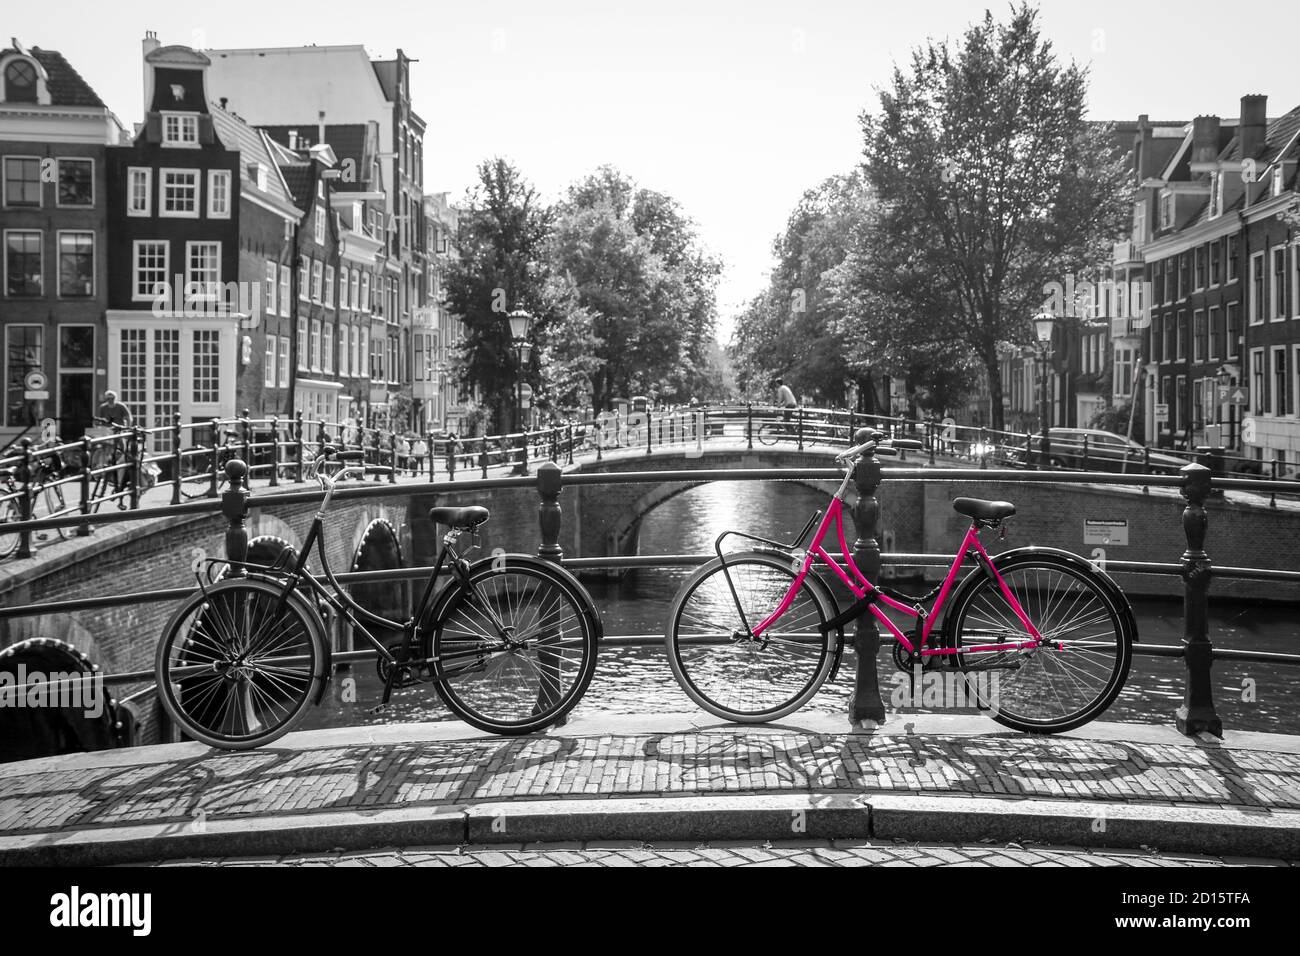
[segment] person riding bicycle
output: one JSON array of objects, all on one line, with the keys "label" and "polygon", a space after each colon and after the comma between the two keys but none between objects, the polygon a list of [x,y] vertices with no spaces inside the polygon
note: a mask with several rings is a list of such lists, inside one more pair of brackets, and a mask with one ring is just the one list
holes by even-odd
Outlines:
[{"label": "person riding bicycle", "polygon": [[[118,401],[117,392],[107,389],[104,394],[104,401],[99,408],[95,419],[96,423],[110,426],[116,433],[132,426],[132,418],[129,408]],[[118,439],[112,443],[112,458],[115,463],[128,459],[129,451],[124,440]],[[114,487],[114,494],[120,493],[127,476],[127,470],[124,466],[119,468],[113,473]]]},{"label": "person riding bicycle", "polygon": [[783,427],[788,431],[791,417],[793,410],[798,407],[798,403],[791,389],[784,383],[782,378],[777,378],[774,383],[776,391],[776,405],[782,408]]}]

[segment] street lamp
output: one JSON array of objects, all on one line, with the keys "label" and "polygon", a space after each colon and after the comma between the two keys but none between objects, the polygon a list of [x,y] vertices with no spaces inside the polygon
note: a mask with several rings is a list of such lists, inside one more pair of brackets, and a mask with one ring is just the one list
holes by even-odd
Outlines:
[{"label": "street lamp", "polygon": [[[1230,364],[1223,364],[1216,371],[1216,383],[1223,388],[1230,388],[1236,384],[1240,371],[1237,365]],[[1230,400],[1228,404],[1228,433],[1226,445],[1230,450],[1235,452],[1236,438],[1236,405]]]},{"label": "street lamp", "polygon": [[[516,475],[528,475],[527,446],[527,430],[524,421],[525,398],[523,376],[524,370],[531,357],[532,344],[527,339],[533,319],[531,314],[523,310],[516,310],[509,313],[507,317],[511,334],[511,347],[516,360],[516,428],[523,432],[521,442],[521,459],[512,473]],[[528,393],[531,399],[531,388]]]},{"label": "street lamp", "polygon": [[1057,318],[1050,313],[1043,310],[1032,319],[1037,342],[1037,350],[1040,366],[1040,406],[1041,436],[1038,466],[1041,471],[1050,463],[1050,420],[1047,389],[1047,381],[1049,362],[1052,355],[1052,337]]}]

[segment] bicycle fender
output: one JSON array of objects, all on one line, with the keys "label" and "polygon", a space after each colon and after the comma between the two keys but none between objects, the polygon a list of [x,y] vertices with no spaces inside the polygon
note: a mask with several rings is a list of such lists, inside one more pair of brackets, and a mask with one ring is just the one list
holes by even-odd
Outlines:
[{"label": "bicycle fender", "polygon": [[[528,566],[554,573],[570,586],[584,605],[583,611],[591,624],[598,643],[604,639],[603,621],[589,592],[573,574],[557,562],[526,554],[509,553],[503,556],[514,566]],[[439,620],[455,608],[450,602],[459,598],[466,592],[450,584],[436,598],[428,612],[432,620]],[[491,568],[495,562],[503,560],[502,556],[488,556],[471,563],[468,570],[471,575],[485,567]]]},{"label": "bicycle fender", "polygon": [[[1140,638],[1132,605],[1122,590],[1110,575],[1100,569],[1092,562],[1074,553],[1061,549],[1037,546],[1028,546],[1009,550],[990,556],[995,569],[1017,557],[1051,557],[1069,564],[1079,570],[1090,574],[1114,602],[1118,609],[1122,625],[1126,627],[1133,642],[1138,642]],[[945,637],[951,631],[948,626],[951,609],[959,606],[959,600],[987,574],[982,563],[962,580],[950,598],[943,624]]]}]

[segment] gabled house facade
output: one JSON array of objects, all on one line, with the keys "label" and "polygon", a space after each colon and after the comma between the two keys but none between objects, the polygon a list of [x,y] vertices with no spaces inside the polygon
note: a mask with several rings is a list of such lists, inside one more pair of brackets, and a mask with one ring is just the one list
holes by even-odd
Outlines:
[{"label": "gabled house facade", "polygon": [[108,344],[105,323],[109,283],[108,187],[106,153],[126,135],[120,123],[86,81],[59,52],[15,43],[0,51],[0,238],[4,253],[0,304],[4,341],[4,387],[0,417],[0,447],[22,436],[39,439],[41,421],[54,420],[56,433],[69,441],[84,435],[108,383],[105,373]]}]

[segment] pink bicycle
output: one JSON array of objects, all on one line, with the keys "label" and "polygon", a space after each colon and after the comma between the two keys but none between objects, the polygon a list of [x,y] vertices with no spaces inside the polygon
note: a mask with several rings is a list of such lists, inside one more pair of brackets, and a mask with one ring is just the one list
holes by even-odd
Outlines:
[{"label": "pink bicycle", "polygon": [[[920,442],[888,439],[876,432],[870,440],[838,455],[846,475],[826,510],[815,513],[790,545],[735,531],[723,532],[714,544],[718,556],[699,568],[679,589],[669,613],[666,640],[671,668],[684,691],[702,708],[724,719],[752,724],[777,719],[802,707],[838,671],[846,624],[869,611],[894,640],[894,663],[908,674],[939,668],[959,672],[977,706],[1005,726],[1029,733],[1063,732],[1099,716],[1120,692],[1128,673],[1136,626],[1131,606],[1113,580],[1081,556],[1054,549],[1028,547],[990,555],[979,540],[982,528],[996,528],[1016,511],[1012,503],[957,497],[953,508],[973,520],[942,584],[917,599],[873,584],[854,563],[844,532],[843,506],[858,458],[867,453],[894,454],[898,448],[920,447]],[[819,561],[856,599],[842,612],[828,583],[812,571]],[[753,550],[723,553],[723,540],[734,536],[758,543]],[[914,620],[910,635],[894,623],[886,609]],[[823,547],[833,528],[843,563]],[[969,558],[976,567],[959,580],[962,563]],[[807,549],[798,547],[815,525],[816,531]],[[997,682],[971,676],[996,671]]]}]

